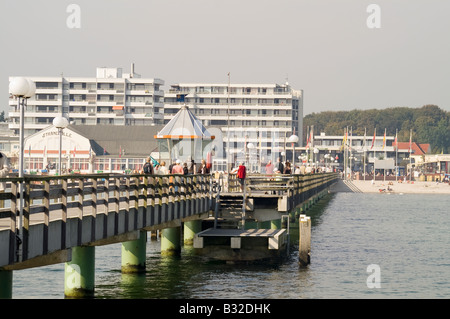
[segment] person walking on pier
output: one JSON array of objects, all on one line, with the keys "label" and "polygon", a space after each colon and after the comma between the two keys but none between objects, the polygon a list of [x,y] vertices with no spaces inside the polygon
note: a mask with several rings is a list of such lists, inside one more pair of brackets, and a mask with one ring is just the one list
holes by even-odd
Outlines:
[{"label": "person walking on pier", "polygon": [[203,159],[202,158],[200,166],[198,170],[198,174],[209,174],[209,169],[207,168],[206,161]]},{"label": "person walking on pier", "polygon": [[161,175],[167,175],[169,174],[169,170],[168,169],[165,165],[166,165],[165,162],[166,161],[162,161],[159,167],[158,174]]},{"label": "person walking on pier", "polygon": [[269,160],[266,166],[265,165],[266,174],[270,174],[269,175],[273,174],[274,166],[270,160]]},{"label": "person walking on pier", "polygon": [[275,168],[282,174],[284,173],[284,166],[282,162],[281,163],[281,158],[278,158],[277,163]]},{"label": "person walking on pier", "polygon": [[285,164],[284,172],[282,173],[286,174],[290,174],[288,175],[292,174],[292,170],[290,164],[290,162],[288,161],[286,161],[286,166]]},{"label": "person walking on pier", "polygon": [[182,165],[181,167],[181,162],[180,160],[176,160],[176,164],[172,167],[172,169],[171,173],[174,174],[179,174],[183,175],[184,173]]},{"label": "person walking on pier", "polygon": [[192,159],[190,163],[188,165],[188,174],[191,175],[195,174],[197,172],[196,167],[195,161]]},{"label": "person walking on pier", "polygon": [[143,167],[143,172],[144,174],[148,174],[153,175],[154,173],[153,165],[152,164],[150,156],[149,158],[148,156],[146,162]]},{"label": "person walking on pier", "polygon": [[242,161],[238,168],[237,175],[238,179],[239,179],[241,191],[244,191],[244,187],[246,174],[246,168],[243,162]]}]

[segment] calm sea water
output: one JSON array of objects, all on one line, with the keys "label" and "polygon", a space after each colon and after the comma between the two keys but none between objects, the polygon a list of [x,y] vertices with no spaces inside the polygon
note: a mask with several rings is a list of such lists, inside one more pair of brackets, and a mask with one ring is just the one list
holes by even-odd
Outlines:
[{"label": "calm sea water", "polygon": [[[191,248],[184,248],[180,257],[160,257],[160,242],[148,240],[147,255],[147,272],[141,275],[125,275],[120,272],[121,245],[116,244],[96,248],[95,298],[150,298],[189,299],[268,298],[272,299],[327,298],[450,298],[450,259],[448,252],[450,245],[450,197],[443,195],[413,195],[337,193],[327,197],[306,214],[312,217],[312,249],[311,264],[307,267],[300,267],[298,263],[298,224],[291,224],[291,238],[290,253],[285,260],[272,264],[231,265],[195,256]],[[15,271],[13,277],[13,299],[43,298],[64,299],[64,263],[35,269]],[[373,274],[368,269],[368,265],[376,265],[378,269],[380,288],[368,288],[367,279]]]}]

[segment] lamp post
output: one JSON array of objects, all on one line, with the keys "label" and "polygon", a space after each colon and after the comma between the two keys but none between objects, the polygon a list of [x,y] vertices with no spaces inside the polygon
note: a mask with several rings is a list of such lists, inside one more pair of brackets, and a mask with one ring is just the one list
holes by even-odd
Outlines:
[{"label": "lamp post", "polygon": [[251,142],[247,144],[248,154],[248,158],[249,170],[252,171],[253,169],[253,165],[251,161],[252,157],[252,150],[255,149],[255,145]]},{"label": "lamp post", "polygon": [[[17,98],[18,102],[17,107],[20,112],[20,119],[19,140],[20,144],[19,159],[19,176],[21,179],[24,175],[24,113],[26,104],[26,100],[31,97],[35,94],[36,87],[34,82],[28,79],[21,77],[16,77],[11,80],[9,87],[9,93]],[[23,238],[23,223],[22,225],[23,209],[24,204],[23,201],[23,195],[24,185],[22,180],[19,184],[19,194],[20,198],[19,203],[19,216],[18,235],[21,241]],[[21,261],[22,255],[22,246],[20,246],[19,251],[19,257]]]},{"label": "lamp post", "polygon": [[[328,165],[327,167],[328,162],[331,157],[331,155],[329,154],[325,154],[324,156],[325,164],[325,168],[327,172],[328,169]],[[331,163],[330,164],[331,166]]]},{"label": "lamp post", "polygon": [[319,150],[316,146],[313,150],[314,154],[313,163],[316,162],[316,169],[318,165],[317,166],[318,158]]},{"label": "lamp post", "polygon": [[291,135],[288,140],[288,141],[292,143],[293,152],[292,159],[292,166],[294,170],[295,168],[295,143],[297,143],[299,139],[297,135]]},{"label": "lamp post", "polygon": [[61,156],[62,150],[62,135],[63,129],[64,129],[69,125],[68,120],[64,117],[60,116],[53,118],[53,125],[58,129],[59,137],[59,156],[58,171],[58,175],[63,175],[61,174],[62,170],[62,154]]}]

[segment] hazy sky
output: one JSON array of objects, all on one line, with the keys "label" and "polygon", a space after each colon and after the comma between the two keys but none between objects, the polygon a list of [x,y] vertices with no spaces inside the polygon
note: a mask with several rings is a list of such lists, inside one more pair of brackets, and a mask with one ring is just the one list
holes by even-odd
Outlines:
[{"label": "hazy sky", "polygon": [[[0,41],[2,46],[0,69],[0,110],[8,110],[8,77],[12,75],[31,76],[79,76],[94,77],[97,66],[122,67],[125,73],[129,72],[131,63],[135,62],[135,71],[144,77],[164,79],[167,85],[185,82],[228,83],[227,73],[231,72],[231,83],[284,83],[287,79],[294,89],[304,89],[304,115],[327,110],[343,110],[376,108],[380,109],[397,106],[420,107],[426,104],[435,104],[450,112],[450,40],[450,0],[327,0],[221,0],[69,0],[0,0]],[[381,28],[369,29],[366,22],[371,13],[366,12],[369,4],[377,4],[381,9]],[[73,12],[66,12],[69,4],[77,4],[80,9],[80,28],[68,28],[67,21]]]}]

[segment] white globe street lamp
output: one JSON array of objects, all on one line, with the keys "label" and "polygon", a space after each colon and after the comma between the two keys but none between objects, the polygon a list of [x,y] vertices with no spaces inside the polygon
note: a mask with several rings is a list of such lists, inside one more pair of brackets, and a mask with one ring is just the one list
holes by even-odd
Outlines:
[{"label": "white globe street lamp", "polygon": [[[9,92],[12,96],[16,97],[18,101],[17,108],[20,112],[20,118],[19,141],[20,145],[19,158],[19,177],[23,179],[24,173],[24,113],[26,104],[26,100],[31,97],[35,94],[36,87],[33,81],[30,80],[23,77],[16,77],[11,80],[9,87]],[[22,241],[23,238],[23,226],[22,222],[24,202],[24,185],[22,180],[19,184],[19,213],[18,236]],[[23,255],[22,251],[23,247],[19,245],[19,259],[21,260]]]},{"label": "white globe street lamp", "polygon": [[58,175],[63,175],[61,174],[62,170],[62,160],[61,156],[62,148],[62,135],[63,129],[65,129],[69,124],[68,120],[64,117],[60,116],[53,118],[53,125],[58,129],[59,137],[59,156],[58,171]]},{"label": "white globe street lamp", "polygon": [[292,163],[293,171],[295,168],[295,143],[297,143],[299,139],[300,138],[296,135],[291,135],[288,139],[288,141],[292,143],[293,154],[292,157]]}]

